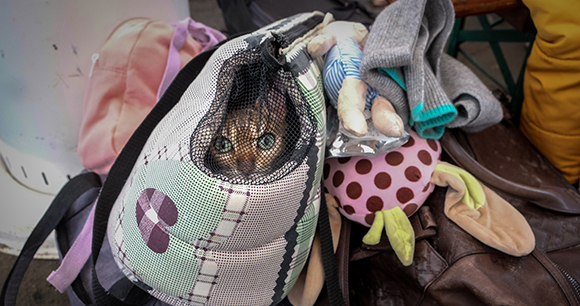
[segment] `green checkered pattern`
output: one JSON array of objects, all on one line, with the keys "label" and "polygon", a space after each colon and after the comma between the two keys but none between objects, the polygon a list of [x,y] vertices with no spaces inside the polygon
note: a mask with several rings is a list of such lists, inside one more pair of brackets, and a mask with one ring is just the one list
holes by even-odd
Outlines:
[{"label": "green checkered pattern", "polygon": [[[320,148],[314,182],[320,182],[322,176],[324,153],[324,142],[326,127],[325,108],[323,90],[322,77],[320,71],[314,62],[312,63],[306,73],[296,78],[300,90],[303,94],[315,117],[317,125],[316,145]],[[301,272],[309,254],[316,230],[320,201],[319,185],[314,183],[310,195],[308,208],[304,215],[297,225],[297,231],[299,235],[297,239],[296,255],[294,265],[301,265],[293,269],[285,286],[284,291],[288,293],[296,281]]]},{"label": "green checkered pattern", "polygon": [[303,217],[301,219],[297,224],[297,230],[298,234],[296,250],[296,256],[294,259],[295,263],[293,263],[294,268],[290,271],[292,272],[286,282],[286,286],[284,288],[284,292],[287,294],[294,285],[301,272],[303,267],[307,260],[314,237],[316,229],[318,217],[319,197],[317,202],[312,202],[309,206]]},{"label": "green checkered pattern", "polygon": [[323,91],[323,82],[321,73],[316,64],[312,62],[307,72],[297,78],[299,88],[304,95],[315,116],[317,123],[317,131],[323,135],[326,129],[324,96]]},{"label": "green checkered pattern", "polygon": [[[322,177],[326,134],[326,113],[323,89],[323,79],[319,67],[315,62],[311,62],[311,64],[305,75],[302,75],[297,78],[297,82],[301,91],[304,95],[313,112],[317,122],[317,145],[321,148],[319,152],[319,159],[315,175],[315,182],[320,182]],[[312,200],[316,193],[312,192],[310,201]],[[319,186],[313,186],[317,188]]]}]

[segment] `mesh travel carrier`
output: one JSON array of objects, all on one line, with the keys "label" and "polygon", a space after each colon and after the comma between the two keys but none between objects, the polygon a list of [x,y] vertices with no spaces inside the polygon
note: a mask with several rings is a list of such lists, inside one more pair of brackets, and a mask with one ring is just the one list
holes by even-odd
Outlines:
[{"label": "mesh travel carrier", "polygon": [[78,175],[63,187],[29,239],[4,285],[0,299],[8,305],[15,303],[18,287],[39,241],[43,241],[55,227],[60,233],[72,220],[81,225],[59,236],[60,253],[76,255],[79,249],[88,250],[91,243],[90,260],[67,290],[77,298],[73,304],[124,305],[290,305],[287,296],[307,262],[318,227],[325,273],[326,285],[331,304],[341,303],[326,206],[320,185],[323,169],[326,118],[320,59],[313,60],[307,52],[307,43],[322,29],[324,14],[312,11],[286,18],[251,33],[233,38],[197,56],[183,67],[155,106],[131,136],[117,157],[102,185],[98,175],[92,172]]},{"label": "mesh travel carrier", "polygon": [[173,305],[267,305],[279,303],[292,287],[307,259],[316,227],[321,194],[319,185],[324,155],[324,103],[320,71],[305,50],[305,43],[323,20],[323,14],[311,13],[290,17],[250,34],[231,40],[216,51],[196,78],[179,97],[179,101],[163,118],[149,136],[108,216],[107,237],[117,264],[130,280],[159,299]]}]

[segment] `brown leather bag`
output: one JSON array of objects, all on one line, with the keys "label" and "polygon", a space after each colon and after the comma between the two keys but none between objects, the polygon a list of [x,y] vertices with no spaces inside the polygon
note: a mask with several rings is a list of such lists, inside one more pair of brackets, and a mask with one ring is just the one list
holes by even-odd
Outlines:
[{"label": "brown leather bag", "polygon": [[[351,305],[524,305],[580,305],[580,237],[580,195],[528,141],[515,126],[505,120],[500,123],[477,133],[466,134],[456,130],[448,130],[441,141],[444,152],[443,159],[462,167],[509,202],[525,216],[533,230],[536,240],[536,247],[531,254],[523,257],[515,257],[502,253],[483,244],[468,234],[445,216],[443,209],[445,189],[437,187],[420,210],[410,218],[416,234],[416,245],[414,261],[410,267],[402,266],[385,238],[377,246],[361,245],[362,237],[368,229],[351,222],[350,241],[351,245],[349,269],[342,269],[342,278],[350,279],[348,283],[343,282],[343,290],[349,290]],[[346,263],[339,261],[339,273]]]}]

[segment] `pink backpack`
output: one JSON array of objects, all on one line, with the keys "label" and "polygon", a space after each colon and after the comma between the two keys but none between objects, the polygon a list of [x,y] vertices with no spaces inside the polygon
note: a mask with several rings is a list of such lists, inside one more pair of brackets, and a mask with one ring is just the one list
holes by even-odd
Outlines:
[{"label": "pink backpack", "polygon": [[83,100],[83,115],[80,129],[77,152],[84,168],[99,174],[107,174],[117,156],[134,131],[163,94],[180,69],[198,54],[215,45],[226,37],[221,32],[187,18],[173,25],[162,21],[156,21],[144,18],[136,18],[124,21],[109,36],[100,51],[92,56],[93,62]]}]

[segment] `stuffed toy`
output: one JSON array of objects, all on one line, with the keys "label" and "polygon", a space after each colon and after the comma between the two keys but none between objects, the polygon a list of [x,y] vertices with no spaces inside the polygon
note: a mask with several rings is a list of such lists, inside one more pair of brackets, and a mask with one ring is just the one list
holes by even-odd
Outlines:
[{"label": "stuffed toy", "polygon": [[449,187],[446,194],[444,209],[445,215],[478,240],[505,253],[515,256],[523,256],[529,254],[534,248],[535,240],[532,230],[523,216],[512,206],[461,168],[439,161],[441,146],[437,140],[420,138],[414,131],[410,131],[409,141],[394,151],[373,156],[358,156],[343,158],[326,158],[323,177],[326,190],[336,201],[340,211],[346,218],[371,228],[363,238],[363,242],[370,245],[379,243],[384,229],[392,248],[403,265],[408,266],[413,260],[415,241],[414,232],[408,218],[418,210],[436,186]]},{"label": "stuffed toy", "polygon": [[377,131],[386,136],[399,138],[404,135],[403,121],[397,114],[389,101],[378,94],[376,90],[368,86],[360,77],[359,68],[362,57],[362,48],[369,33],[366,27],[361,23],[344,21],[333,21],[332,14],[327,14],[323,23],[324,27],[318,35],[309,42],[308,51],[314,59],[326,53],[327,55],[324,71],[324,85],[331,102],[337,109],[339,120],[346,130],[355,136],[361,137],[367,135],[368,129],[367,119],[372,118],[372,122]]}]

